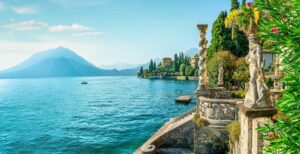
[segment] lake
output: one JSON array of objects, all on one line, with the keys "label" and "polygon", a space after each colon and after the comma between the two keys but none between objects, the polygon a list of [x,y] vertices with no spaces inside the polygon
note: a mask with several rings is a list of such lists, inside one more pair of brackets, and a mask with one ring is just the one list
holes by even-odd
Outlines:
[{"label": "lake", "polygon": [[[195,106],[195,101],[188,105],[176,104],[174,100],[181,95],[193,95],[198,83],[194,81],[154,80],[140,79],[136,77],[91,77],[89,78],[54,78],[32,79],[20,79],[0,80],[0,153],[92,153],[115,154],[123,154],[132,153],[169,119],[189,110]],[[88,81],[87,85],[81,85],[82,80]]]}]

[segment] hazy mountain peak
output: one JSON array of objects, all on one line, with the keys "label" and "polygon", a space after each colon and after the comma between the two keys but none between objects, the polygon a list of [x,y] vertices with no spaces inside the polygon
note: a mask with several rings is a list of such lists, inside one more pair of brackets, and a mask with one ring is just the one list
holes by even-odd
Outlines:
[{"label": "hazy mountain peak", "polygon": [[36,64],[46,59],[52,59],[65,58],[71,60],[80,64],[86,65],[90,65],[94,66],[93,64],[85,60],[85,59],[81,57],[71,50],[67,48],[61,46],[59,47],[50,49],[38,52],[33,55],[28,59],[21,63],[11,68],[4,71],[2,72],[8,72],[15,71],[19,70],[24,69],[31,66]]},{"label": "hazy mountain peak", "polygon": [[190,57],[193,57],[198,53],[199,49],[197,48],[191,48],[184,52],[185,54],[186,55]]},{"label": "hazy mountain peak", "polygon": [[39,52],[38,52],[23,62],[7,70],[0,72],[0,78],[22,78],[45,77],[59,77],[80,76],[90,76],[113,75],[136,75],[137,69],[119,71],[117,70],[104,70],[97,67],[80,56],[71,50],[67,48],[63,47],[54,48]]}]

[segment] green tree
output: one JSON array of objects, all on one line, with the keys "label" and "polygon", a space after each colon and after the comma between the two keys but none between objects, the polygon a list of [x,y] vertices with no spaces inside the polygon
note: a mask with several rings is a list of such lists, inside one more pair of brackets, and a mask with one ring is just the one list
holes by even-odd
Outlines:
[{"label": "green tree", "polygon": [[194,73],[194,77],[198,77],[198,69],[195,69]]},{"label": "green tree", "polygon": [[207,57],[208,61],[217,51],[226,51],[224,50],[230,51],[234,48],[231,37],[231,30],[228,28],[226,28],[224,23],[227,16],[227,13],[224,11],[222,11],[219,15],[215,22],[213,23],[212,32],[212,37],[211,44],[208,49],[207,52]]},{"label": "green tree", "polygon": [[249,50],[249,46],[248,46],[249,44],[246,34],[238,29],[239,28],[236,28],[232,30],[232,40],[234,48],[233,48],[231,52],[236,56],[239,57],[243,57],[247,55]]},{"label": "green tree", "polygon": [[179,68],[180,66],[178,56],[176,53],[174,56],[173,68],[175,72],[179,72]]},{"label": "green tree", "polygon": [[185,76],[185,72],[186,66],[185,64],[181,64],[180,67],[180,74],[181,76]]},{"label": "green tree", "polygon": [[259,34],[263,41],[269,41],[273,43],[272,51],[276,53],[281,60],[281,66],[283,69],[284,76],[282,81],[286,86],[283,92],[283,95],[279,101],[275,103],[276,107],[283,116],[279,116],[273,124],[268,124],[259,130],[263,133],[263,138],[270,143],[265,148],[266,153],[273,153],[296,154],[300,154],[300,90],[299,86],[300,80],[300,36],[300,29],[299,31],[300,23],[300,0],[273,0],[272,2],[268,0],[256,0],[256,6],[260,12],[264,12],[259,25]]},{"label": "green tree", "polygon": [[246,4],[246,0],[242,0],[241,7],[245,6]]},{"label": "green tree", "polygon": [[193,76],[194,74],[194,69],[190,66],[186,66],[185,71],[185,75],[188,76]]},{"label": "green tree", "polygon": [[154,68],[153,60],[151,58],[149,65],[149,72],[152,72]]},{"label": "green tree", "polygon": [[141,76],[143,73],[143,67],[141,67],[139,72],[138,75],[139,76]]},{"label": "green tree", "polygon": [[231,10],[230,11],[237,9],[241,8],[240,7],[240,5],[238,1],[238,0],[231,0]]},{"label": "green tree", "polygon": [[[231,49],[231,53],[238,57],[243,57],[247,55],[249,49],[248,44],[249,44],[248,41],[247,37],[244,32],[240,31],[237,26],[236,28],[233,28],[231,32],[232,37],[233,49]],[[238,0],[231,0],[231,9],[230,11],[236,10],[240,9],[240,6]]]},{"label": "green tree", "polygon": [[153,62],[153,70],[156,70],[157,67],[155,62]]},{"label": "green tree", "polygon": [[211,59],[207,64],[207,72],[209,79],[209,87],[214,87],[217,85],[218,79],[218,73],[219,67],[222,63],[224,71],[224,83],[227,87],[233,84],[234,80],[233,81],[232,75],[235,69],[235,63],[236,57],[228,51],[220,51],[214,54],[214,55]]},{"label": "green tree", "polygon": [[240,58],[235,62],[235,68],[236,68],[233,74],[233,79],[236,80],[238,85],[243,89],[245,89],[245,84],[249,82],[250,75],[249,72],[248,64],[246,62],[244,57]]}]

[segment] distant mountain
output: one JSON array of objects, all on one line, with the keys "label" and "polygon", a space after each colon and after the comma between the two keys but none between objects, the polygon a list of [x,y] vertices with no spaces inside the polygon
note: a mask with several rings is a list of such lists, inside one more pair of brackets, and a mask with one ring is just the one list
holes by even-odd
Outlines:
[{"label": "distant mountain", "polygon": [[51,77],[67,77],[87,76],[122,75],[136,75],[137,71],[133,70],[125,70],[119,71],[115,69],[111,70],[100,69],[94,65],[67,48],[62,47],[58,47],[58,48],[46,50],[46,51],[39,52],[35,54],[31,57],[25,61],[11,68],[4,71],[0,72],[0,78],[28,78]]},{"label": "distant mountain", "polygon": [[186,53],[184,54],[190,57],[193,57],[198,53],[199,49],[197,48],[191,48],[183,53]]}]

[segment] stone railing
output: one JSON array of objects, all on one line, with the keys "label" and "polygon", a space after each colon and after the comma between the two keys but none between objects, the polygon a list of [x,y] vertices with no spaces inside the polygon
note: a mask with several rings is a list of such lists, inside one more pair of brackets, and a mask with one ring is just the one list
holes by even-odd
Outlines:
[{"label": "stone railing", "polygon": [[203,97],[199,97],[199,102],[197,110],[201,117],[206,119],[210,125],[224,126],[233,121],[237,120],[238,118],[238,109],[236,106],[238,103],[242,101],[243,100],[235,99],[216,99]]},{"label": "stone railing", "polygon": [[271,101],[273,104],[277,102],[275,101],[278,101],[281,97],[283,94],[281,90],[271,89],[270,92],[270,97]]},{"label": "stone railing", "polygon": [[179,120],[183,119],[188,116],[196,112],[196,108],[194,108],[190,110],[177,117],[171,120],[174,122],[181,121]]}]

